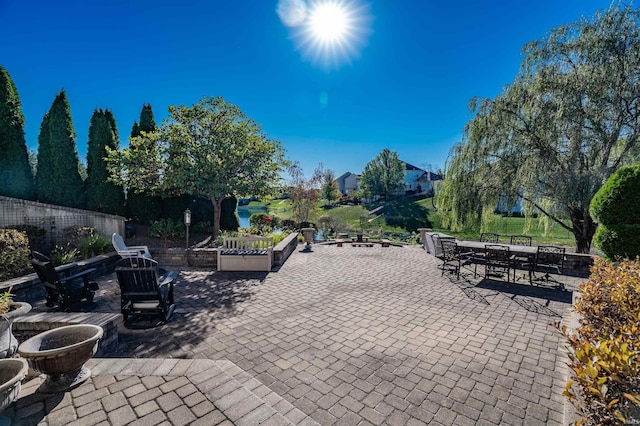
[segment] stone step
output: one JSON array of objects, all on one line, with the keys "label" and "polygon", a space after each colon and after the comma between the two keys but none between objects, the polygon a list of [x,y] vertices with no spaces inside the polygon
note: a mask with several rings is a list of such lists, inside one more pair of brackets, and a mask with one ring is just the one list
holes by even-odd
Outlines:
[{"label": "stone step", "polygon": [[167,377],[184,376],[201,392],[232,422],[237,425],[271,424],[278,425],[317,425],[319,424],[231,362],[226,360],[216,361],[201,359],[126,359],[94,358],[87,363],[92,372],[92,376],[160,376]]},{"label": "stone step", "polygon": [[216,360],[215,363],[225,372],[268,404],[294,424],[299,425],[320,425],[268,387],[259,381],[232,362],[228,360]]}]

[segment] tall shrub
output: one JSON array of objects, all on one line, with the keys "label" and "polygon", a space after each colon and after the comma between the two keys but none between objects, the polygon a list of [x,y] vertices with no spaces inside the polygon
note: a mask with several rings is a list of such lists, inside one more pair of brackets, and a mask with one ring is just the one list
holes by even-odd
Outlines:
[{"label": "tall shrub", "polygon": [[34,199],[35,191],[33,176],[29,162],[24,130],[25,119],[22,112],[21,103],[16,87],[5,67],[0,66],[0,195],[24,199]]},{"label": "tall shrub", "polygon": [[76,136],[72,121],[69,102],[63,89],[56,96],[50,109],[43,119],[40,131],[38,153],[38,164],[36,176],[36,182],[39,201],[68,207],[85,208],[84,183],[79,172],[79,161],[76,146]]},{"label": "tall shrub", "polygon": [[619,168],[604,184],[592,199],[590,208],[591,214],[599,223],[594,239],[596,245],[609,259],[615,259],[621,257],[632,259],[640,255],[640,196],[640,165]]},{"label": "tall shrub", "polygon": [[87,208],[96,211],[120,215],[124,214],[124,195],[122,187],[108,181],[108,174],[104,159],[106,155],[105,146],[118,150],[119,142],[115,120],[110,110],[99,110],[94,111],[91,119],[88,138],[87,163],[87,178],[85,182],[87,190]]}]

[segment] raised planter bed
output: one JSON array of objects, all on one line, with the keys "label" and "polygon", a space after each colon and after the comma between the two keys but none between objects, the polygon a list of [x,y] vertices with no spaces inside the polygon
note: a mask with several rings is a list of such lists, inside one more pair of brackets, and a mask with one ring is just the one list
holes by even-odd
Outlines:
[{"label": "raised planter bed", "polygon": [[[183,248],[151,248],[150,250],[153,257],[160,265],[167,266],[187,266],[187,251]],[[217,269],[217,248],[196,248],[188,250],[188,266]],[[298,232],[292,232],[273,248],[273,266],[278,267],[282,265],[295,249],[298,243]]]}]

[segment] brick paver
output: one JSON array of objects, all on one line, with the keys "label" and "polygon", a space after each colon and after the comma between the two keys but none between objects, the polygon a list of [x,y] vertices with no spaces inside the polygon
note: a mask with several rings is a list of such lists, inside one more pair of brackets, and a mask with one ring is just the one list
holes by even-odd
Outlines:
[{"label": "brick paver", "polygon": [[[137,358],[230,360],[225,367],[236,383],[246,383],[241,389],[218,376],[202,378],[202,383],[169,384],[190,369],[189,363],[162,364],[163,373],[175,372],[162,384],[124,378],[97,376],[91,379],[95,401],[115,407],[108,419],[122,422],[136,416],[182,424],[194,420],[194,409],[202,416],[221,418],[218,409],[230,410],[238,424],[250,424],[267,419],[266,423],[279,424],[268,408],[247,397],[254,392],[276,409],[290,410],[288,414],[278,411],[293,423],[305,422],[305,413],[321,424],[481,424],[556,424],[563,419],[564,405],[562,394],[565,378],[560,350],[561,336],[549,323],[561,320],[571,307],[571,292],[491,281],[474,284],[441,276],[438,260],[416,247],[343,247],[314,245],[311,252],[295,251],[277,273],[239,273],[184,270],[176,287],[177,315],[165,326],[143,330],[120,330],[121,347],[115,357]],[[99,308],[118,312],[118,297],[104,293]],[[202,388],[216,407],[212,413],[203,404]],[[102,285],[102,290],[114,285],[113,276]],[[97,412],[85,412],[99,421]],[[101,389],[110,390],[108,395],[99,394]],[[126,395],[128,405],[118,395]]]}]

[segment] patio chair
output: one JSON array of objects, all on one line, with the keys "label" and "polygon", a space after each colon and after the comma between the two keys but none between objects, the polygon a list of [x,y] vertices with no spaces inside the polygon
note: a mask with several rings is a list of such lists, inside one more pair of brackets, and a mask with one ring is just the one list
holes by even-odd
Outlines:
[{"label": "patio chair", "polygon": [[[562,247],[552,246],[538,246],[535,261],[530,267],[530,283],[537,282],[554,283],[558,284],[559,288],[564,289],[564,284],[551,276],[551,273],[562,275],[564,270],[564,261],[566,249]],[[544,274],[540,277],[536,277],[536,272],[541,272]]]},{"label": "patio chair", "polygon": [[[441,275],[444,275],[445,270],[449,270],[455,273],[458,280],[461,268],[472,263],[473,252],[462,252],[455,241],[450,239],[441,239],[439,240],[442,250],[442,256],[443,264],[441,265],[442,271]],[[476,266],[474,266],[474,278],[476,273]]]},{"label": "patio chair", "polygon": [[[528,269],[528,265],[531,261],[530,256],[526,255],[520,255],[512,253],[513,266],[514,270],[514,281],[517,281],[516,275],[518,269]],[[510,244],[516,246],[532,246],[532,237],[523,235],[511,235],[510,238]]]},{"label": "patio chair", "polygon": [[514,235],[510,236],[510,245],[527,246],[531,246],[532,244],[532,237],[528,236],[520,235]]},{"label": "patio chair", "polygon": [[494,277],[503,278],[506,273],[507,282],[510,282],[510,275],[513,264],[513,259],[511,255],[509,247],[504,245],[487,244],[485,247],[486,258],[485,256],[485,278]]},{"label": "patio chair", "polygon": [[[30,262],[44,286],[46,293],[46,307],[53,307],[57,305],[59,310],[66,311],[73,305],[83,300],[91,303],[98,288],[97,283],[89,281],[89,275],[97,269],[91,268],[78,273],[72,274],[72,270],[78,266],[74,264],[66,265],[64,267],[56,269],[48,258],[40,253],[34,252]],[[60,277],[59,273],[65,273],[65,276]]]},{"label": "patio chair", "polygon": [[482,242],[497,244],[499,241],[500,235],[495,233],[481,233],[480,240]]},{"label": "patio chair", "polygon": [[140,257],[144,257],[149,259],[153,258],[152,257],[149,250],[147,246],[127,246],[124,241],[121,235],[114,233],[112,236],[112,243],[117,253],[123,258]]},{"label": "patio chair", "polygon": [[159,316],[160,323],[164,323],[170,319],[175,309],[174,298],[174,283],[179,273],[175,271],[167,271],[161,275],[156,261],[142,257],[130,257],[119,260],[115,269],[121,293],[121,312],[126,322],[132,314]]}]

